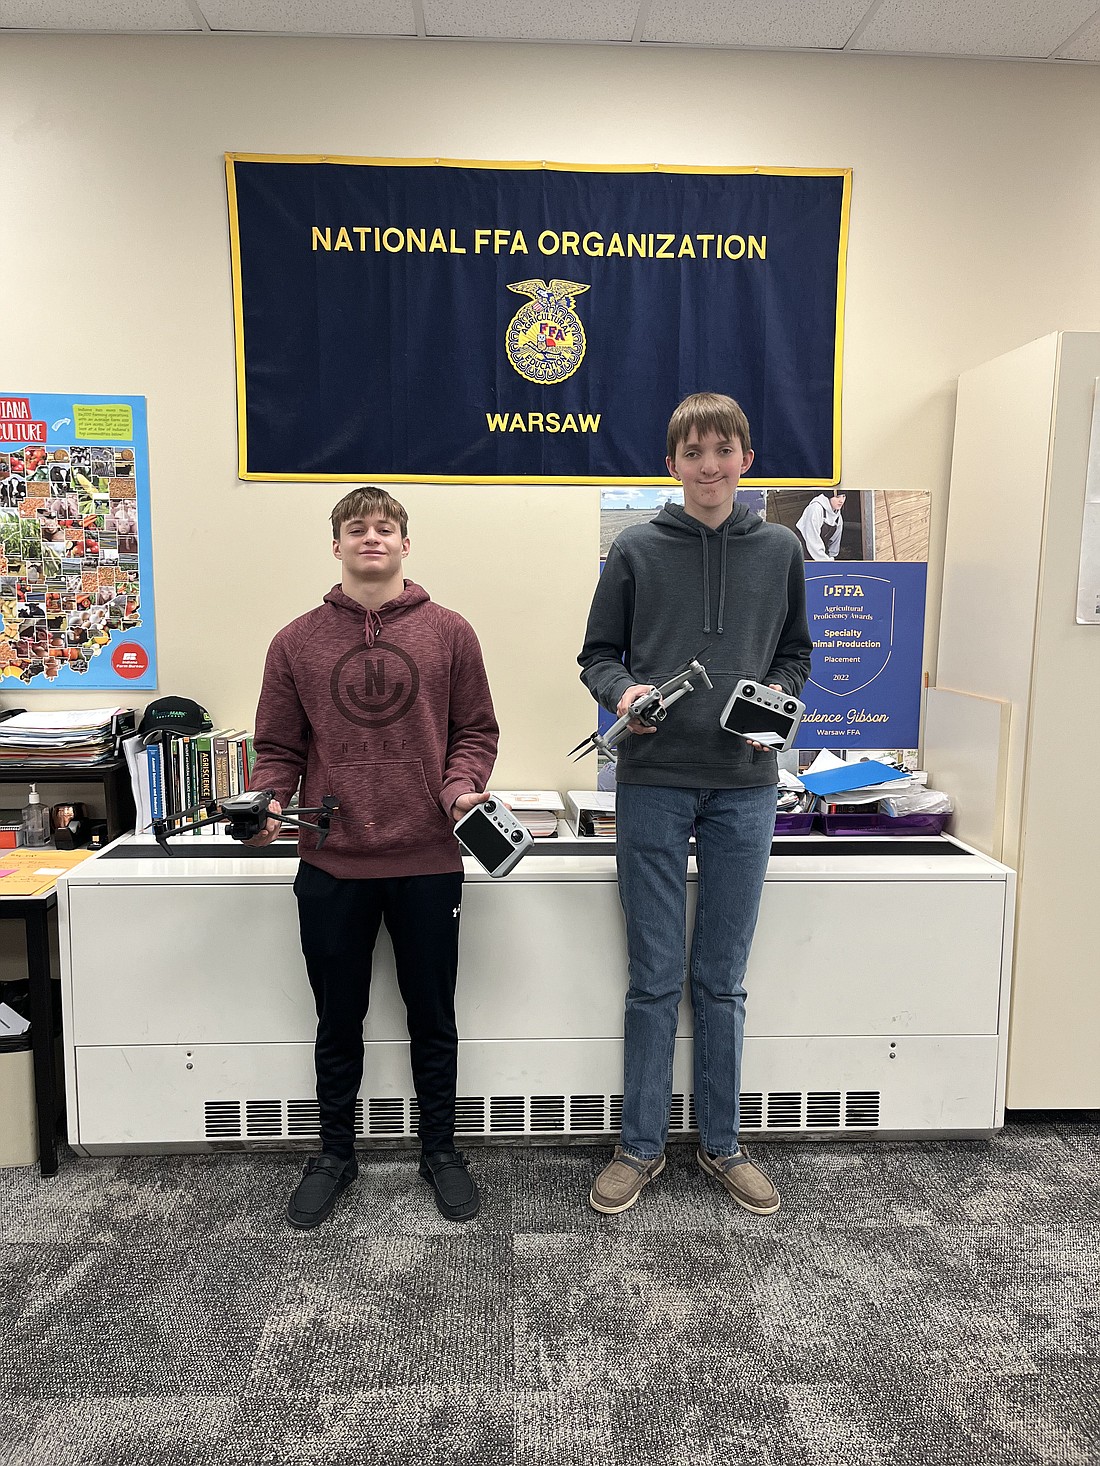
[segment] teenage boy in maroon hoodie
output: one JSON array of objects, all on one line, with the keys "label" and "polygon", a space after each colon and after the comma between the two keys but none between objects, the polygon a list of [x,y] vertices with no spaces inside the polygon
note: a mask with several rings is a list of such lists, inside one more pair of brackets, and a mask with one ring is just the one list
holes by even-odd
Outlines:
[{"label": "teenage boy in maroon hoodie", "polygon": [[[292,1226],[311,1227],[323,1221],[358,1171],[354,1150],[354,1111],[363,1073],[363,1024],[368,1006],[372,948],[383,920],[391,938],[400,992],[407,1009],[412,1073],[419,1110],[420,1175],[431,1184],[440,1213],[453,1220],[469,1220],[479,1211],[479,1190],[454,1142],[458,1038],[454,1014],[462,876],[461,852],[452,827],[461,815],[484,799],[497,748],[498,730],[477,637],[463,617],[431,602],[426,590],[402,576],[409,545],[406,510],[384,490],[366,486],[349,492],[332,510],[333,553],[341,565],[341,580],[314,609],[278,632],[268,652],[256,718],[253,787],[275,790],[274,816],[300,787],[301,806],[317,806],[325,794],[337,797],[340,807],[321,850],[312,831],[301,831],[296,886],[303,953],[318,1012],[315,1056],[322,1153],[310,1158],[286,1213]],[[276,837],[281,822],[273,817],[252,844],[265,845]]]}]

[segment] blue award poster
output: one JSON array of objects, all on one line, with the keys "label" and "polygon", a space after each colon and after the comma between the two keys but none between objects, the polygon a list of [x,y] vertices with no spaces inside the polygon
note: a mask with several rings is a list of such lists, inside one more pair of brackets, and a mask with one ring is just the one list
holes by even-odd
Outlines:
[{"label": "blue award poster", "polygon": [[918,739],[922,668],[926,563],[895,563],[850,561],[828,566],[806,563],[807,615],[814,646],[810,677],[801,695],[807,708],[795,745],[801,748],[834,747],[888,749],[916,747]]},{"label": "blue award poster", "polygon": [[22,686],[64,689],[153,688],[157,685],[149,513],[149,477],[145,400],[141,397],[4,392],[0,397],[0,685],[10,693]]}]

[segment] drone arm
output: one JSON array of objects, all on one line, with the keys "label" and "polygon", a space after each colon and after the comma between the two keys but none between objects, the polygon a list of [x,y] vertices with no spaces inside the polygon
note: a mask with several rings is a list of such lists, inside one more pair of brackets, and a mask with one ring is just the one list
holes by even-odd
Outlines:
[{"label": "drone arm", "polygon": [[151,829],[156,843],[167,853],[171,853],[171,849],[167,842],[171,837],[222,821],[225,817],[220,813],[195,821],[188,820],[186,815],[176,815],[152,821]]}]

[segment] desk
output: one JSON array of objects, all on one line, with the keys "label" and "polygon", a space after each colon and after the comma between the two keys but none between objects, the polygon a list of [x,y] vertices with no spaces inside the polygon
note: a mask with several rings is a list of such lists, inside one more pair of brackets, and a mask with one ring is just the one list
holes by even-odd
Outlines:
[{"label": "desk", "polygon": [[54,1041],[56,1021],[55,993],[50,968],[49,939],[49,915],[57,906],[56,879],[90,857],[87,850],[63,851],[47,846],[40,848],[23,848],[0,852],[0,918],[22,920],[25,934],[32,1049],[41,1174],[53,1175],[58,1169],[56,1139],[57,1122],[63,1107],[58,1094]]},{"label": "desk", "polygon": [[58,1119],[63,1107],[58,1098],[54,1040],[55,1016],[54,985],[50,970],[49,937],[49,914],[57,905],[56,887],[31,895],[0,896],[0,919],[23,921],[25,935],[38,1142],[41,1174],[45,1176],[56,1174],[58,1167],[56,1131]]}]

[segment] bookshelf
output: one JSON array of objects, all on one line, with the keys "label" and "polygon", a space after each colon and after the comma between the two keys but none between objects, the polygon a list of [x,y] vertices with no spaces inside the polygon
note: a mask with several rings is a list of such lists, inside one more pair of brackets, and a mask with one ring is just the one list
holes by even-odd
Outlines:
[{"label": "bookshelf", "polygon": [[124,758],[119,756],[108,762],[92,766],[52,761],[46,764],[24,763],[0,765],[0,785],[36,783],[45,805],[57,803],[59,798],[43,791],[80,784],[98,784],[103,788],[108,841],[134,828],[135,812],[129,772]]}]

